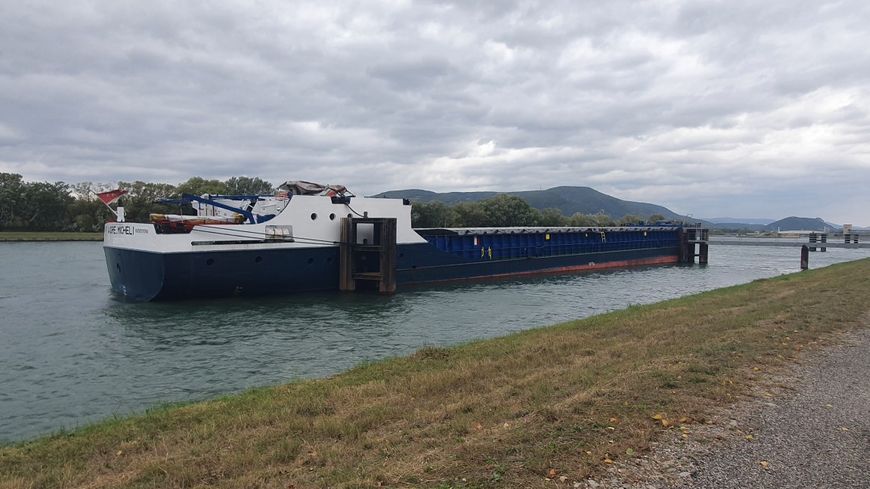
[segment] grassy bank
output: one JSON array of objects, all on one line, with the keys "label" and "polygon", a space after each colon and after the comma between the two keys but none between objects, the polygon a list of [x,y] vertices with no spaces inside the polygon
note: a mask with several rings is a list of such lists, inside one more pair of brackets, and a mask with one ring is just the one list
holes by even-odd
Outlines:
[{"label": "grassy bank", "polygon": [[69,232],[22,232],[4,231],[0,233],[0,242],[19,242],[42,241],[102,241],[103,237],[103,233]]},{"label": "grassy bank", "polygon": [[690,437],[692,423],[703,422],[711,407],[732,401],[757,378],[836,331],[859,326],[868,310],[866,299],[870,294],[870,258],[622,311],[453,348],[426,348],[411,356],[365,365],[327,379],[294,383],[182,407],[158,409],[141,416],[105,422],[79,431],[0,449],[0,488],[62,487],[129,488],[196,487],[507,487],[565,487],[614,460],[642,453],[662,429],[685,429]]}]

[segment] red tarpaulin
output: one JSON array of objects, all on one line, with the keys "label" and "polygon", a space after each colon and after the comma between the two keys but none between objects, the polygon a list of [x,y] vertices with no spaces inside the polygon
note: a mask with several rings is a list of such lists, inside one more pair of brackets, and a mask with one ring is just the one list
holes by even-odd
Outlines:
[{"label": "red tarpaulin", "polygon": [[114,202],[124,194],[128,193],[126,190],[119,189],[110,191],[98,193],[96,194],[101,201],[105,204],[108,205]]}]

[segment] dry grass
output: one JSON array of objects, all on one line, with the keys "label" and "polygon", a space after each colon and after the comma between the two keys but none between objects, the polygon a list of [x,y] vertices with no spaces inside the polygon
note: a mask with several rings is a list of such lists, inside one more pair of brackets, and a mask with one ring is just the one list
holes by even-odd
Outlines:
[{"label": "dry grass", "polygon": [[435,487],[566,487],[611,460],[642,452],[664,427],[651,416],[662,412],[670,422],[686,424],[703,420],[710,407],[731,401],[745,391],[752,378],[791,359],[799,350],[817,347],[830,333],[857,326],[870,298],[870,259],[729,288],[453,348],[426,348],[409,357],[368,364],[327,379],[295,383],[187,406],[160,409],[132,418],[105,422],[76,432],[0,449],[0,488],[328,487],[428,486]]},{"label": "dry grass", "polygon": [[43,241],[102,241],[104,235],[99,232],[95,233],[85,232],[26,232],[4,231],[0,233],[0,242]]}]

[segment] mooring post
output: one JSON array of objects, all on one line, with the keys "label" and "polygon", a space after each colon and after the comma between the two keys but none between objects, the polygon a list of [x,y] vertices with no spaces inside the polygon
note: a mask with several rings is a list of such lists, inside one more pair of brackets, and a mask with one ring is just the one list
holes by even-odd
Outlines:
[{"label": "mooring post", "polygon": [[802,245],[801,250],[801,270],[805,270],[808,269],[809,253],[809,247],[806,245]]},{"label": "mooring post", "polygon": [[679,261],[682,263],[694,263],[694,254],[695,244],[690,239],[689,230],[685,228],[680,230],[680,256]]},{"label": "mooring post", "polygon": [[397,220],[394,218],[388,218],[383,220],[380,226],[380,232],[379,243],[382,248],[379,255],[379,269],[381,276],[378,286],[379,292],[383,294],[393,294],[396,290],[396,271],[397,249]]},{"label": "mooring post", "polygon": [[355,226],[352,218],[341,218],[340,223],[340,244],[339,248],[340,252],[339,289],[342,291],[354,291],[357,286],[353,277],[354,267],[353,245],[356,239]]},{"label": "mooring post", "polygon": [[[827,233],[822,233],[820,236],[820,242],[822,243],[826,243],[827,241]],[[826,252],[827,248],[823,246],[820,249],[821,252]]]}]

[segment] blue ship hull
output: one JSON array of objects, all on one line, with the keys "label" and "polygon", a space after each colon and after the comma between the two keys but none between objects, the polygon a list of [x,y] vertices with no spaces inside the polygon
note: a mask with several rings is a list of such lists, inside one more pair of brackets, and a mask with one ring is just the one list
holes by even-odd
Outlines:
[{"label": "blue ship hull", "polygon": [[[339,247],[325,247],[239,250],[174,253],[157,253],[109,247],[104,247],[112,288],[117,294],[134,301],[166,300],[191,298],[339,290]],[[564,249],[532,247],[520,248],[515,252],[497,248],[495,255],[484,247],[454,251],[446,250],[443,243],[398,244],[396,273],[398,286],[447,281],[475,280],[536,274],[561,273],[614,267],[676,263],[679,256],[679,245],[675,238],[629,246],[619,243]]]}]

